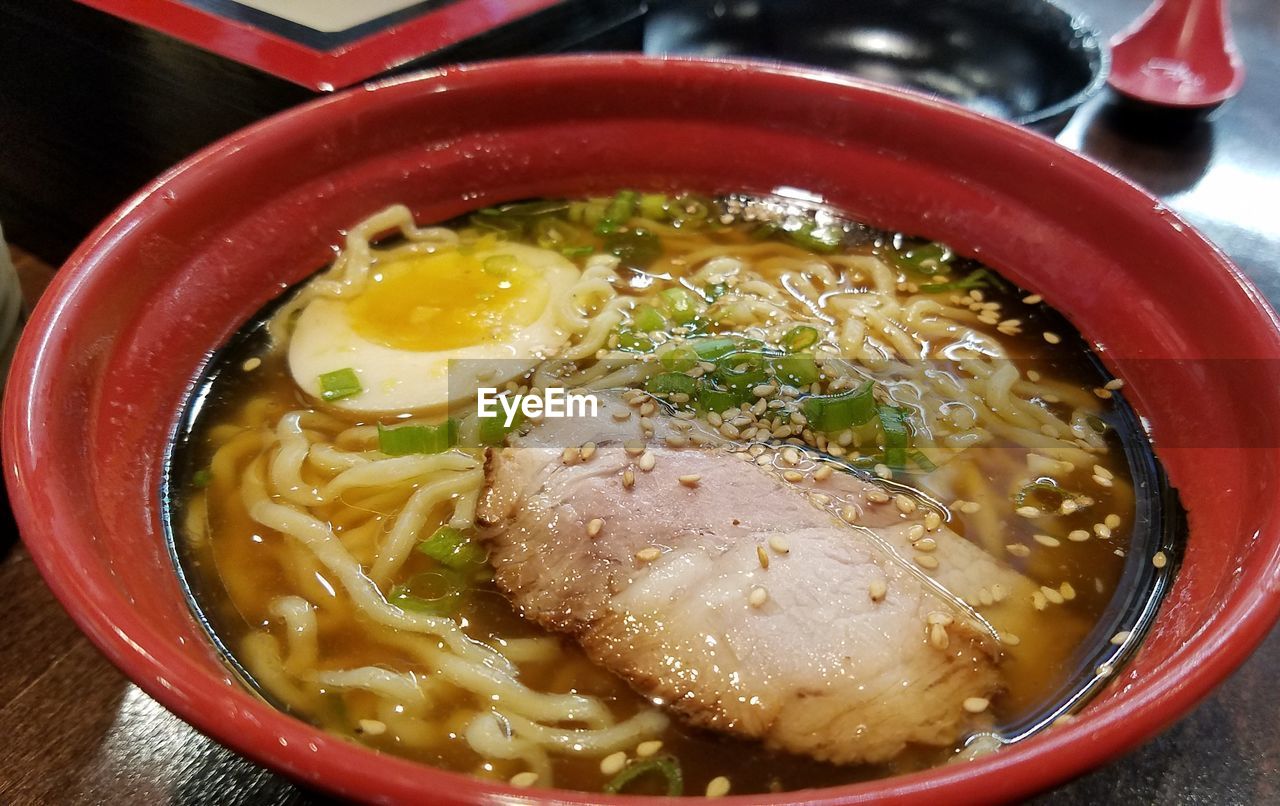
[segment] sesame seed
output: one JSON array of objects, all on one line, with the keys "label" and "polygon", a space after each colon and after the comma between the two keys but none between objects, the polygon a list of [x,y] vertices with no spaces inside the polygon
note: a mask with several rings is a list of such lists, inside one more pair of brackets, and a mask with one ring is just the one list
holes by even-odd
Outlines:
[{"label": "sesame seed", "polygon": [[246,372],[250,372],[260,367],[262,363],[261,359],[257,357],[251,357],[242,364],[242,370]]},{"label": "sesame seed", "polygon": [[931,625],[929,633],[929,640],[932,645],[939,649],[946,649],[949,645],[949,636],[944,625],[936,623]]},{"label": "sesame seed", "polygon": [[1049,535],[1041,534],[1036,534],[1032,536],[1036,542],[1047,547],[1057,547],[1061,545],[1061,542],[1056,538]]},{"label": "sesame seed", "polygon": [[1042,585],[1040,591],[1048,601],[1054,604],[1064,604],[1065,598],[1058,590],[1046,585]]},{"label": "sesame seed", "polygon": [[1031,506],[1023,506],[1018,508],[1014,511],[1020,516],[1031,519],[1038,518],[1043,514],[1042,511],[1035,507]]},{"label": "sesame seed", "polygon": [[1028,546],[1021,544],[1006,544],[1006,549],[1011,555],[1019,557],[1025,557],[1029,556],[1031,552]]},{"label": "sesame seed", "polygon": [[770,396],[776,391],[776,387],[770,384],[763,384],[754,387],[752,390],[753,395],[758,398],[764,398]]},{"label": "sesame seed", "polygon": [[1069,531],[1067,539],[1073,542],[1085,542],[1090,539],[1091,535],[1088,531],[1080,529]]},{"label": "sesame seed", "polygon": [[1041,379],[1041,374],[1034,370],[1029,370],[1025,373],[1029,381],[1035,382],[1039,382]]},{"label": "sesame seed", "polygon": [[783,462],[790,465],[794,465],[799,462],[800,456],[797,450],[792,447],[786,447],[781,453],[781,458]]},{"label": "sesame seed", "polygon": [[705,796],[709,798],[717,798],[726,796],[730,791],[731,786],[730,781],[726,776],[718,776],[710,781],[707,786],[705,792]]},{"label": "sesame seed", "polygon": [[843,506],[839,512],[841,519],[849,523],[855,523],[859,517],[859,513],[858,509],[851,505]]},{"label": "sesame seed", "polygon": [[1079,507],[1079,503],[1073,499],[1068,499],[1063,501],[1059,508],[1059,512],[1064,515],[1068,515],[1077,511]]},{"label": "sesame seed", "polygon": [[639,409],[641,416],[647,417],[653,415],[656,411],[656,405],[651,401],[646,401]]},{"label": "sesame seed", "polygon": [[1061,338],[1058,334],[1047,331],[1043,333],[1043,337],[1046,342],[1052,344],[1058,344],[1061,342]]},{"label": "sesame seed", "polygon": [[579,458],[579,454],[577,450],[571,447],[567,447],[563,449],[561,456],[561,460],[563,464],[570,465],[575,464]]},{"label": "sesame seed", "polygon": [[1105,488],[1111,488],[1113,485],[1113,481],[1100,475],[1093,475],[1092,480],[1098,485]]},{"label": "sesame seed", "polygon": [[1051,722],[1052,727],[1062,727],[1071,723],[1075,720],[1075,716],[1072,714],[1062,714],[1054,719],[1052,723]]},{"label": "sesame seed", "polygon": [[873,470],[874,474],[880,478],[885,479],[891,478],[892,474],[889,468],[881,462],[875,465]]},{"label": "sesame seed", "polygon": [[866,494],[866,498],[869,502],[876,503],[885,503],[889,501],[890,497],[882,491],[878,490],[872,490]]},{"label": "sesame seed", "polygon": [[638,744],[636,748],[636,756],[640,758],[647,758],[657,754],[663,746],[662,740],[650,740]]},{"label": "sesame seed", "polygon": [[1152,563],[1155,568],[1160,569],[1166,567],[1168,560],[1167,556],[1164,551],[1159,551],[1152,557]]},{"label": "sesame seed", "polygon": [[1113,396],[1111,390],[1099,387],[1093,389],[1093,393],[1100,399],[1109,399]]},{"label": "sesame seed", "polygon": [[604,526],[604,520],[601,518],[594,518],[587,523],[586,530],[587,536],[591,538],[597,537],[601,532]]},{"label": "sesame seed", "polygon": [[770,560],[769,556],[762,545],[757,545],[756,550],[758,561],[760,565],[763,569],[769,569]]},{"label": "sesame seed", "polygon": [[788,470],[783,473],[783,478],[790,483],[798,483],[804,479],[804,474],[795,470]]},{"label": "sesame seed", "polygon": [[734,439],[738,438],[740,435],[738,428],[727,422],[722,422],[719,428],[720,433],[727,438]]},{"label": "sesame seed", "polygon": [[788,554],[790,551],[789,545],[785,539],[777,534],[769,538],[768,543],[772,550],[779,554]]},{"label": "sesame seed", "polygon": [[931,532],[936,530],[940,527],[942,520],[940,514],[934,510],[930,510],[925,514],[924,521],[924,526],[926,530]]},{"label": "sesame seed", "polygon": [[524,788],[530,787],[537,783],[538,779],[538,774],[531,771],[525,771],[512,776],[510,780],[510,784],[515,787]]},{"label": "sesame seed", "polygon": [[906,536],[913,542],[918,541],[925,535],[925,527],[921,524],[914,524],[906,530]]},{"label": "sesame seed", "polygon": [[1114,645],[1122,645],[1127,642],[1131,635],[1131,631],[1120,631],[1111,637],[1110,643]]},{"label": "sesame seed", "polygon": [[1059,592],[1064,600],[1070,601],[1076,598],[1076,592],[1073,586],[1069,582],[1065,581],[1059,586]]},{"label": "sesame seed", "polygon": [[911,498],[904,494],[899,494],[893,497],[894,503],[898,510],[905,514],[909,514],[915,511],[917,507],[916,502]]},{"label": "sesame seed", "polygon": [[948,626],[954,622],[954,618],[948,613],[940,611],[933,611],[928,614],[926,620],[929,625],[938,624],[944,626]]},{"label": "sesame seed", "polygon": [[708,413],[706,418],[708,423],[713,427],[718,428],[722,425],[723,421],[720,415],[714,412]]},{"label": "sesame seed", "polygon": [[989,706],[989,700],[981,697],[969,697],[964,700],[963,705],[964,710],[973,714],[977,714],[986,711]]},{"label": "sesame seed", "polygon": [[996,583],[992,585],[990,589],[993,600],[998,603],[1004,600],[1008,595],[1007,589],[1001,583]]},{"label": "sesame seed", "polygon": [[1034,305],[1039,304],[1042,300],[1041,295],[1035,294],[1025,296],[1022,300],[1023,303],[1029,305]]},{"label": "sesame seed", "polygon": [[873,579],[869,586],[869,596],[873,602],[879,602],[883,600],[887,593],[887,584],[884,579]]},{"label": "sesame seed", "polygon": [[1006,632],[999,635],[999,637],[1002,643],[1009,646],[1015,646],[1019,645],[1021,641],[1020,637],[1013,633]]},{"label": "sesame seed", "polygon": [[628,420],[631,416],[631,411],[628,409],[618,409],[613,411],[611,416],[615,421],[622,422]]},{"label": "sesame seed", "polygon": [[640,550],[635,555],[637,559],[643,562],[651,562],[657,559],[661,556],[661,550],[656,547],[651,546]]},{"label": "sesame seed", "polygon": [[1095,464],[1093,467],[1094,474],[1107,479],[1113,479],[1114,475],[1111,471],[1101,465]]},{"label": "sesame seed", "polygon": [[974,514],[981,510],[981,504],[973,501],[965,501],[959,506],[960,512],[967,514]]},{"label": "sesame seed", "polygon": [[933,538],[924,538],[915,543],[914,546],[915,550],[926,553],[930,553],[936,551],[938,544]]},{"label": "sesame seed", "polygon": [[1114,672],[1114,668],[1109,664],[1100,664],[1096,669],[1096,674],[1100,677],[1108,677]]},{"label": "sesame seed", "polygon": [[1036,610],[1044,610],[1047,606],[1048,602],[1044,594],[1040,591],[1036,591],[1032,593],[1032,601],[1033,605]]},{"label": "sesame seed", "polygon": [[688,437],[678,434],[672,434],[665,437],[665,442],[668,447],[675,449],[686,447],[689,443]]},{"label": "sesame seed", "polygon": [[761,608],[768,600],[768,592],[764,587],[756,586],[751,591],[748,597],[748,604],[754,608]]},{"label": "sesame seed", "polygon": [[768,454],[761,454],[756,457],[755,463],[760,466],[766,466],[772,464],[772,456]]},{"label": "sesame seed", "polygon": [[695,474],[691,474],[689,475],[683,475],[678,477],[678,481],[681,485],[692,488],[693,487],[697,487],[702,476]]},{"label": "sesame seed", "polygon": [[1125,380],[1116,378],[1118,379],[1113,379],[1104,384],[1104,388],[1113,391],[1120,390],[1125,384]]},{"label": "sesame seed", "polygon": [[831,465],[825,464],[821,466],[814,472],[813,477],[815,481],[824,481],[832,476],[834,472],[834,470]]},{"label": "sesame seed", "polygon": [[597,448],[596,442],[587,442],[579,448],[579,456],[584,461],[588,461],[595,455]]},{"label": "sesame seed", "polygon": [[645,452],[646,448],[644,442],[638,439],[632,439],[624,442],[623,446],[626,453],[630,456],[638,456]]},{"label": "sesame seed", "polygon": [[650,471],[654,468],[656,461],[654,454],[646,450],[639,458],[637,461],[637,465],[642,471],[646,472]]},{"label": "sesame seed", "polygon": [[622,482],[625,489],[630,489],[634,486],[635,480],[634,472],[628,468],[622,472]]},{"label": "sesame seed", "polygon": [[1104,524],[1110,529],[1117,529],[1121,524],[1121,518],[1116,514],[1112,513],[1107,515],[1104,519]]},{"label": "sesame seed", "polygon": [[937,558],[929,554],[917,555],[914,559],[917,564],[923,568],[930,570],[938,569],[939,563]]},{"label": "sesame seed", "polygon": [[620,772],[627,765],[627,755],[625,751],[618,751],[605,757],[600,763],[600,769],[603,774],[612,776]]},{"label": "sesame seed", "polygon": [[357,724],[360,732],[369,736],[378,736],[384,734],[387,729],[386,724],[380,720],[366,719],[360,719]]},{"label": "sesame seed", "polygon": [[1100,538],[1105,539],[1109,539],[1112,535],[1111,529],[1103,523],[1099,523],[1094,525],[1093,529],[1095,534]]}]

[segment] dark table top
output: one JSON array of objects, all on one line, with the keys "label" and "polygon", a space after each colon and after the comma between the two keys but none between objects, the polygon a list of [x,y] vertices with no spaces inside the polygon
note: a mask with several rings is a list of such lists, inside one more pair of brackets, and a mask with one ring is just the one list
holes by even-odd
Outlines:
[{"label": "dark table top", "polygon": [[[0,726],[0,803],[306,803],[318,798],[202,737],[131,685],[90,646],[51,597],[21,546],[0,544]],[[1204,121],[1156,120],[1127,114],[1104,95],[1083,108],[1058,138],[1066,145],[1090,155],[1156,193],[1222,247],[1280,308],[1280,85],[1280,1],[1236,0],[1231,7],[1238,42],[1250,73],[1242,94]],[[1274,633],[1250,660],[1192,713],[1155,740],[1091,774],[1035,800],[1041,804],[1132,803],[1280,803],[1280,731],[1274,681],[1280,673],[1280,635]],[[1142,11],[1144,0],[1070,0],[1109,36]],[[34,288],[48,271],[29,261],[23,278]],[[79,190],[68,186],[68,199]]]}]

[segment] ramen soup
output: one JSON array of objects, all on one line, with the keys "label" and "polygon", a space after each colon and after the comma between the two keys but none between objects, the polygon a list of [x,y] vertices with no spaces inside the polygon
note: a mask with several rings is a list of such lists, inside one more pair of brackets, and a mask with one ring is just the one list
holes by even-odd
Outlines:
[{"label": "ramen soup", "polygon": [[906,772],[991,752],[1062,720],[1103,684],[1135,646],[1170,570],[1157,468],[1132,414],[1078,335],[1040,299],[942,244],[885,233],[783,199],[623,193],[609,198],[531,201],[484,209],[443,226],[421,226],[399,205],[355,225],[333,263],[252,322],[210,363],[176,438],[167,488],[177,556],[197,609],[230,662],[265,699],[310,723],[376,750],[513,785],[619,793],[711,795],[819,787]]}]

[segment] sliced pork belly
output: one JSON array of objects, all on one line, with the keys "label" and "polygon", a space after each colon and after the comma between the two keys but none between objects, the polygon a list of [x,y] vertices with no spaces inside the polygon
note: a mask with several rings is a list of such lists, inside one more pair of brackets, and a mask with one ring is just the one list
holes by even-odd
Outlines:
[{"label": "sliced pork belly", "polygon": [[[809,459],[780,471],[781,455],[765,467],[706,434],[698,445],[663,421],[647,448],[654,463],[636,453],[639,425],[609,416],[622,403],[610,403],[599,419],[547,421],[512,446],[490,454],[487,491],[480,512],[498,582],[528,619],[577,638],[591,658],[694,725],[761,740],[770,746],[838,763],[887,761],[912,744],[947,746],[989,723],[989,714],[971,712],[1001,689],[999,632],[965,602],[1027,594],[1031,583],[941,525],[925,532],[925,509],[904,513],[881,487],[844,472],[818,481],[803,471]],[[591,441],[588,460],[577,449]]]}]

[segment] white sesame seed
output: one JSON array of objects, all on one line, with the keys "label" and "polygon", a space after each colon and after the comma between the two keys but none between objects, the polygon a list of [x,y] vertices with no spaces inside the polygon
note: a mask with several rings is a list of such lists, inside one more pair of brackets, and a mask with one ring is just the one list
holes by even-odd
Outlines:
[{"label": "white sesame seed", "polygon": [[1113,530],[1119,528],[1122,522],[1120,517],[1116,514],[1112,513],[1107,515],[1104,519],[1104,525]]},{"label": "white sesame seed", "polygon": [[1047,606],[1048,602],[1044,594],[1040,591],[1035,591],[1032,595],[1032,599],[1033,607],[1037,610],[1044,610]]},{"label": "white sesame seed", "polygon": [[656,461],[654,454],[646,450],[639,458],[637,461],[637,465],[639,469],[645,472],[649,472],[654,468]]},{"label": "white sesame seed", "polygon": [[738,438],[740,434],[739,430],[735,426],[728,422],[723,422],[718,429],[720,433],[727,438],[734,439]]},{"label": "white sesame seed", "polygon": [[623,446],[626,453],[631,456],[638,456],[645,452],[646,448],[644,442],[638,439],[632,439],[624,442]]},{"label": "white sesame seed", "polygon": [[930,570],[938,569],[939,563],[937,558],[929,554],[925,554],[913,557],[916,563],[923,568]]},{"label": "white sesame seed", "polygon": [[825,464],[816,469],[813,475],[813,479],[820,482],[832,477],[834,470],[830,464]]},{"label": "white sesame seed", "polygon": [[723,421],[720,415],[714,412],[708,413],[706,418],[708,423],[713,427],[718,428],[722,425]]},{"label": "white sesame seed", "polygon": [[651,740],[639,743],[636,748],[635,752],[637,757],[642,758],[646,758],[654,756],[660,751],[664,743],[660,740]]},{"label": "white sesame seed", "polygon": [[1021,642],[1020,637],[1013,633],[1006,632],[999,635],[999,637],[1002,643],[1009,646],[1018,646]]},{"label": "white sesame seed", "polygon": [[1094,474],[1107,479],[1114,479],[1114,474],[1109,470],[1101,465],[1095,464],[1093,468]]},{"label": "white sesame seed", "polygon": [[934,510],[930,510],[925,514],[924,521],[924,526],[926,530],[931,532],[936,530],[940,527],[942,520],[940,514]]},{"label": "white sesame seed", "polygon": [[768,600],[768,591],[763,587],[758,586],[752,588],[748,597],[748,604],[754,608],[761,608]]},{"label": "white sesame seed", "polygon": [[949,645],[949,636],[944,625],[935,623],[930,626],[929,631],[929,640],[932,645],[939,649],[946,649]]},{"label": "white sesame seed", "polygon": [[1021,544],[1006,544],[1006,549],[1011,555],[1019,557],[1026,557],[1030,555],[1031,551],[1028,546]]},{"label": "white sesame seed", "polygon": [[1008,595],[1007,589],[1001,583],[994,583],[990,589],[993,600],[998,603],[1004,600]]},{"label": "white sesame seed", "polygon": [[981,697],[969,697],[964,700],[963,705],[964,710],[970,713],[977,714],[986,711],[989,706],[989,700]]},{"label": "white sesame seed", "polygon": [[246,372],[250,372],[260,367],[262,363],[261,359],[257,357],[252,357],[243,362],[242,366],[242,370]]},{"label": "white sesame seed", "polygon": [[770,558],[763,546],[756,544],[756,550],[757,558],[759,563],[762,568],[768,570],[770,563]]},{"label": "white sesame seed", "polygon": [[600,769],[603,774],[612,776],[620,772],[627,765],[627,755],[625,751],[618,751],[605,757],[600,763]]},{"label": "white sesame seed", "polygon": [[570,446],[563,449],[561,456],[561,460],[563,464],[570,465],[576,464],[579,458],[579,452]]},{"label": "white sesame seed", "polygon": [[1032,536],[1036,542],[1047,547],[1057,547],[1061,545],[1061,542],[1056,538],[1049,535],[1041,534],[1036,534]]},{"label": "white sesame seed", "polygon": [[1073,586],[1069,582],[1065,581],[1059,586],[1059,592],[1064,600],[1070,601],[1076,598],[1076,592]]},{"label": "white sesame seed", "polygon": [[657,559],[661,556],[661,550],[656,547],[651,546],[640,550],[635,555],[637,559],[643,562],[651,562]]},{"label": "white sesame seed", "polygon": [[804,480],[804,474],[795,470],[788,470],[783,473],[783,478],[790,483],[797,483]]},{"label": "white sesame seed", "polygon": [[1104,388],[1099,387],[1093,389],[1093,393],[1100,399],[1110,399],[1113,395],[1111,391]]},{"label": "white sesame seed", "polygon": [[1034,370],[1029,370],[1025,373],[1029,381],[1035,382],[1039,382],[1041,379],[1041,374]]},{"label": "white sesame seed", "polygon": [[915,550],[926,553],[934,552],[938,546],[937,542],[932,538],[924,538],[915,543],[914,546]]},{"label": "white sesame seed", "polygon": [[1067,536],[1067,540],[1074,542],[1085,542],[1089,540],[1091,536],[1090,532],[1082,529],[1077,529],[1069,532]]},{"label": "white sesame seed", "polygon": [[1127,642],[1131,635],[1131,631],[1119,631],[1110,639],[1110,643],[1114,645],[1122,645]]},{"label": "white sesame seed", "polygon": [[887,503],[890,499],[889,495],[880,490],[872,490],[866,494],[866,498],[869,502],[876,503]]},{"label": "white sesame seed", "polygon": [[594,518],[587,523],[586,530],[588,537],[593,538],[597,537],[601,532],[604,526],[605,521],[601,518]]},{"label": "white sesame seed", "polygon": [[871,581],[869,588],[869,596],[873,602],[878,602],[883,600],[887,593],[887,584],[885,580],[878,578]]},{"label": "white sesame seed", "polygon": [[634,486],[635,480],[634,472],[628,468],[622,472],[622,482],[625,489],[630,489]]},{"label": "white sesame seed", "polygon": [[967,514],[974,514],[981,510],[981,504],[973,501],[965,501],[958,507],[961,512]]},{"label": "white sesame seed", "polygon": [[858,519],[860,514],[857,508],[851,505],[843,506],[839,512],[841,519],[849,523],[855,523]]},{"label": "white sesame seed", "polygon": [[1042,301],[1041,295],[1036,294],[1032,294],[1023,298],[1022,302],[1028,305],[1036,305]]},{"label": "white sesame seed", "polygon": [[1060,504],[1059,512],[1064,515],[1068,515],[1076,512],[1079,508],[1079,503],[1073,499],[1066,499]]},{"label": "white sesame seed", "polygon": [[904,494],[898,494],[894,496],[894,503],[898,510],[905,514],[909,514],[915,511],[917,507],[916,502],[911,498]]},{"label": "white sesame seed", "polygon": [[524,788],[530,787],[537,783],[538,779],[538,774],[531,771],[519,772],[510,778],[510,784],[515,787]]},{"label": "white sesame seed", "polygon": [[1058,590],[1046,585],[1042,585],[1040,591],[1048,601],[1054,604],[1062,604],[1065,600],[1065,598]]},{"label": "white sesame seed", "polygon": [[628,420],[631,416],[631,411],[628,409],[617,409],[612,412],[612,417],[615,421],[622,422]]},{"label": "white sesame seed", "polygon": [[380,720],[366,719],[360,719],[357,724],[360,732],[369,736],[378,736],[384,734],[387,729],[386,724]]},{"label": "white sesame seed", "polygon": [[1114,668],[1109,664],[1100,664],[1096,669],[1096,674],[1100,677],[1109,677],[1114,672]]},{"label": "white sesame seed", "polygon": [[691,474],[689,475],[683,475],[678,477],[678,480],[681,485],[688,487],[697,487],[702,476],[695,474]]},{"label": "white sesame seed", "polygon": [[641,416],[648,417],[652,415],[656,412],[656,405],[651,401],[646,401],[639,409]]},{"label": "white sesame seed", "polygon": [[800,456],[797,450],[792,447],[786,447],[781,453],[781,458],[783,462],[790,465],[794,465],[799,462]]},{"label": "white sesame seed", "polygon": [[1113,391],[1120,390],[1125,384],[1125,380],[1117,378],[1109,381],[1104,385],[1104,388]]},{"label": "white sesame seed", "polygon": [[587,442],[579,448],[579,457],[584,461],[588,461],[595,455],[597,448],[596,442]]},{"label": "white sesame seed", "polygon": [[1159,551],[1152,557],[1152,563],[1155,568],[1160,569],[1166,567],[1168,560],[1167,556],[1164,551]]},{"label": "white sesame seed", "polygon": [[1059,344],[1061,341],[1061,337],[1055,333],[1047,331],[1042,334],[1045,341],[1051,344]]},{"label": "white sesame seed", "polygon": [[892,474],[891,470],[887,466],[882,463],[877,463],[874,468],[873,471],[875,475],[883,479],[891,478]]},{"label": "white sesame seed", "polygon": [[668,447],[675,449],[686,447],[689,443],[688,437],[678,434],[672,434],[665,437],[665,442]]},{"label": "white sesame seed", "polygon": [[726,776],[718,776],[710,781],[706,787],[705,794],[706,798],[717,798],[726,796],[730,791],[731,786],[730,781]]},{"label": "white sesame seed", "polygon": [[758,398],[764,398],[770,396],[776,391],[776,387],[770,384],[763,384],[754,387],[752,390],[753,395]]},{"label": "white sesame seed", "polygon": [[1037,508],[1032,506],[1022,506],[1015,510],[1016,514],[1025,518],[1033,519],[1041,516],[1043,512]]},{"label": "white sesame seed", "polygon": [[1106,523],[1099,523],[1094,525],[1093,529],[1095,534],[1100,538],[1105,539],[1109,539],[1112,535],[1111,529],[1104,524]]},{"label": "white sesame seed", "polygon": [[790,551],[789,545],[785,539],[778,535],[774,535],[769,538],[768,543],[772,550],[779,554],[788,554]]},{"label": "white sesame seed", "polygon": [[911,542],[919,541],[924,535],[926,531],[924,525],[920,524],[914,524],[906,530],[906,535]]}]

